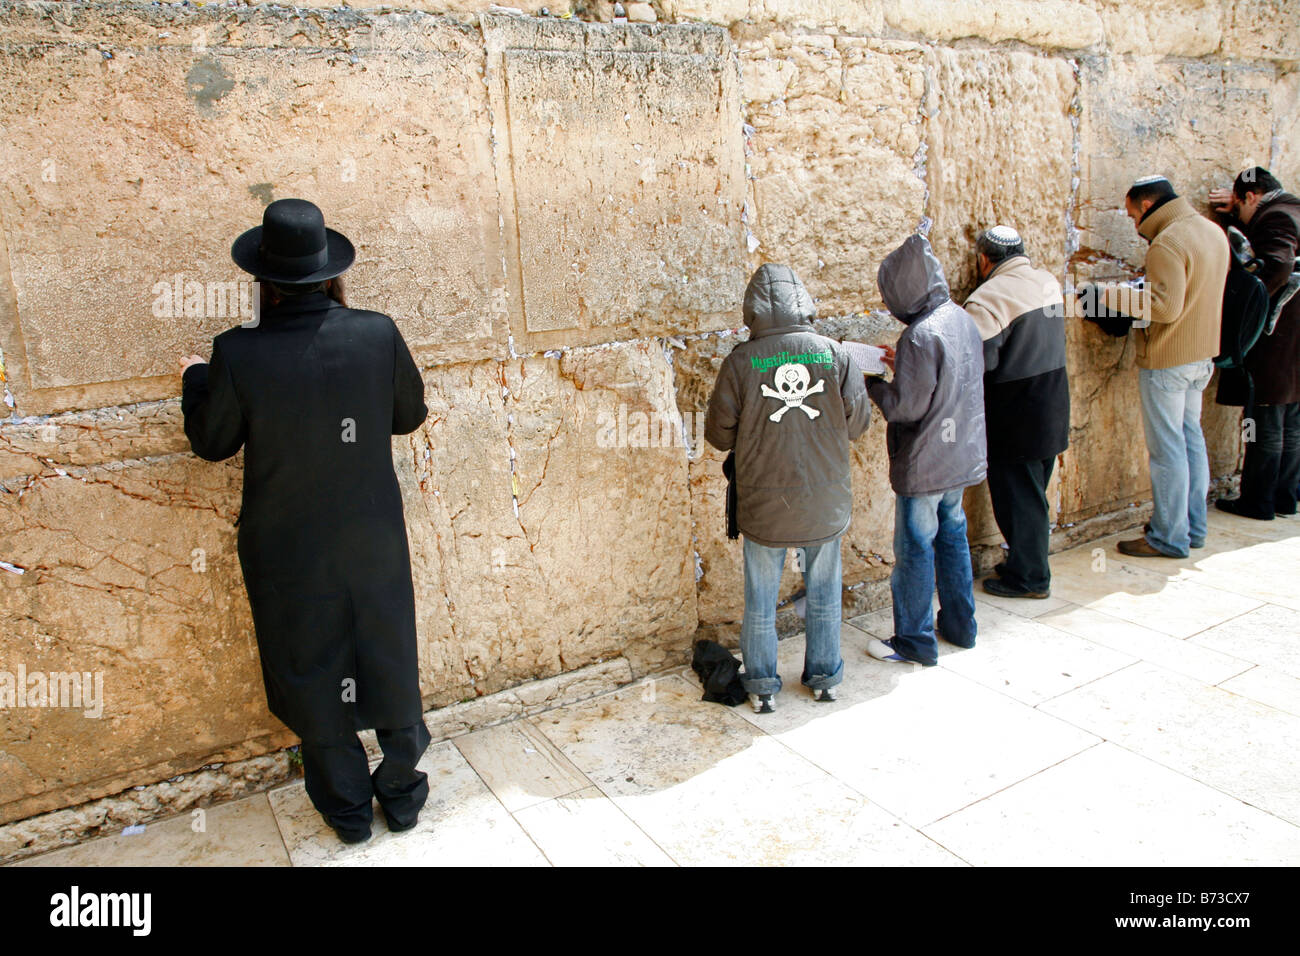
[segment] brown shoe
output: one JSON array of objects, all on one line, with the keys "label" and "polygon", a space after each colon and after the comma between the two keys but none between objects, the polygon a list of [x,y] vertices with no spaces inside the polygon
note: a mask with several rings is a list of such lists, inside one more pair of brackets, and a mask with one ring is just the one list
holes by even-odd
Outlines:
[{"label": "brown shoe", "polygon": [[1129,556],[1152,557],[1172,557],[1152,547],[1144,537],[1126,541],[1120,541],[1117,546],[1118,550],[1122,553]]}]

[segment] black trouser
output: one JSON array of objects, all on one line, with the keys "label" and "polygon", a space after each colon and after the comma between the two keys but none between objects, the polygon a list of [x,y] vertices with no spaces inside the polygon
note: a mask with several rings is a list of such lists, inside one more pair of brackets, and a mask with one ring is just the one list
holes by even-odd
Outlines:
[{"label": "black trouser", "polygon": [[306,791],[313,804],[331,826],[350,832],[365,832],[373,820],[372,797],[378,799],[390,828],[404,828],[414,823],[429,794],[427,774],[415,768],[432,739],[422,720],[413,726],[394,730],[376,729],[376,737],[385,758],[371,775],[365,750],[357,736],[342,744],[326,744],[303,742],[301,747]]},{"label": "black trouser", "polygon": [[1247,442],[1241,482],[1240,508],[1250,514],[1267,519],[1274,514],[1295,514],[1297,509],[1297,485],[1300,481],[1300,402],[1280,405],[1256,405],[1254,409],[1255,430],[1254,441]]},{"label": "black trouser", "polygon": [[1049,514],[1046,491],[1056,460],[1055,456],[1043,460],[1021,461],[989,460],[987,478],[995,519],[1009,547],[1005,569],[1000,577],[1008,585],[1033,591],[1046,591],[1050,584],[1050,569],[1048,561]]}]

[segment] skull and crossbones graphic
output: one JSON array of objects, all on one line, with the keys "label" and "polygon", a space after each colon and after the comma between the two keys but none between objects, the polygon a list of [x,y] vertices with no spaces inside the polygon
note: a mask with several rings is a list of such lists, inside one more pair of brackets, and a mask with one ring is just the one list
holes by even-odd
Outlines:
[{"label": "skull and crossbones graphic", "polygon": [[792,363],[779,366],[774,373],[776,389],[772,389],[765,383],[761,383],[761,392],[766,397],[776,399],[785,403],[768,417],[772,422],[779,422],[789,409],[797,407],[811,419],[816,419],[822,412],[803,403],[810,395],[823,392],[824,380],[820,379],[810,388],[810,374],[806,366]]}]

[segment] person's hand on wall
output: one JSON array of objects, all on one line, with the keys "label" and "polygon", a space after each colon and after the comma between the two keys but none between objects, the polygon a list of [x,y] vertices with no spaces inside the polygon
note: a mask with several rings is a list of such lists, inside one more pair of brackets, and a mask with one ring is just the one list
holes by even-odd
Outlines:
[{"label": "person's hand on wall", "polygon": [[1214,211],[1223,214],[1233,214],[1233,191],[1231,187],[1211,189],[1208,195],[1209,204]]},{"label": "person's hand on wall", "polygon": [[196,354],[191,354],[188,356],[180,357],[178,360],[180,367],[180,374],[183,375],[186,370],[193,365],[198,364],[206,364],[207,360]]}]

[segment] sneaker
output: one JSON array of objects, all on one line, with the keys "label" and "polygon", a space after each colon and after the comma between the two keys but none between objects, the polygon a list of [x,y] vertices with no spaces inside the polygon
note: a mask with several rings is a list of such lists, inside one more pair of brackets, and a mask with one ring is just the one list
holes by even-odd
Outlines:
[{"label": "sneaker", "polygon": [[775,709],[774,706],[774,695],[770,694],[759,695],[757,694],[748,694],[749,700],[755,713],[773,713]]},{"label": "sneaker", "polygon": [[1000,597],[1016,598],[1047,599],[1050,595],[1050,588],[1039,591],[1015,587],[1006,583],[998,577],[990,577],[983,580],[982,585],[986,592]]},{"label": "sneaker", "polygon": [[817,702],[834,702],[838,700],[838,696],[834,688],[824,688],[819,690],[815,689],[812,690],[813,700]]},{"label": "sneaker", "polygon": [[893,650],[891,641],[883,641],[874,639],[869,642],[867,649],[870,656],[878,660],[890,662],[905,663],[913,663]]}]

